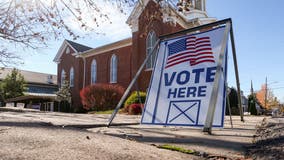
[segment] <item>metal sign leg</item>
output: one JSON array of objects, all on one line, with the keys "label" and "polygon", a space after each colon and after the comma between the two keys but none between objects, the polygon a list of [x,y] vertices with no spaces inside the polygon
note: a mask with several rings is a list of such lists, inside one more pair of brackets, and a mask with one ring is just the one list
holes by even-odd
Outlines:
[{"label": "metal sign leg", "polygon": [[159,46],[160,40],[157,40],[153,49],[147,56],[143,63],[141,65],[139,69],[134,77],[127,88],[119,102],[116,107],[110,118],[108,123],[107,126],[108,127],[110,126],[114,118],[121,107],[121,106],[126,99],[131,89],[137,80],[143,69],[147,62],[151,56],[151,55],[155,53],[156,50]]},{"label": "metal sign leg", "polygon": [[230,31],[231,26],[230,22],[227,22],[226,25],[224,36],[222,42],[222,46],[220,55],[218,61],[216,73],[215,75],[213,87],[210,100],[210,105],[207,112],[207,115],[203,130],[203,132],[207,132],[210,134],[211,134],[215,110],[216,108],[217,98],[216,94],[217,95],[219,89],[219,85],[221,77],[222,72],[222,66],[227,44],[229,31]]},{"label": "metal sign leg", "polygon": [[231,41],[232,49],[234,64],[235,74],[237,86],[238,92],[238,99],[239,109],[241,120],[242,121],[244,122],[243,113],[242,105],[241,96],[240,82],[239,77],[238,67],[236,55],[236,51],[234,39],[234,35],[232,26],[231,25],[230,36]]},{"label": "metal sign leg", "polygon": [[226,92],[227,102],[228,106],[227,106],[229,111],[230,119],[231,128],[233,128],[232,116],[231,112],[230,99],[229,97],[230,91],[228,91],[228,85],[226,82]]}]

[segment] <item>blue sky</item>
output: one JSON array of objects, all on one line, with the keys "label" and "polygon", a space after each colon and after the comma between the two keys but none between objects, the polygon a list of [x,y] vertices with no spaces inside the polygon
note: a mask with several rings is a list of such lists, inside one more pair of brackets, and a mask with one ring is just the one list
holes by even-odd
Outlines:
[{"label": "blue sky", "polygon": [[[273,89],[274,94],[284,103],[284,77],[283,73],[284,65],[284,30],[284,20],[283,22],[284,11],[282,8],[284,5],[284,1],[280,0],[269,1],[249,0],[207,0],[207,11],[209,16],[214,17],[220,20],[226,18],[232,18],[235,36],[237,54],[241,84],[241,88],[246,95],[249,94],[250,88],[250,82],[252,79],[255,90],[259,90],[261,86],[265,81],[267,75],[269,87]],[[52,61],[63,40],[50,42],[49,48],[36,51],[26,50],[18,51],[20,55],[23,55],[25,64],[18,67],[21,69],[56,74],[57,70],[57,65]],[[108,23],[102,24],[99,30],[108,34],[105,35],[93,35],[87,36],[83,39],[78,40],[77,42],[93,47],[122,39],[131,36],[130,31],[126,24],[122,23],[126,20],[127,16],[117,13],[109,12],[109,14],[114,17],[112,20],[114,24],[110,25]],[[235,86],[235,80],[231,52],[229,58],[230,67],[229,68],[228,80],[229,86]]]},{"label": "blue sky", "polygon": [[[282,6],[284,6],[284,1],[278,0],[271,1],[245,0],[207,0],[207,11],[209,15],[221,19],[228,18],[228,17],[232,18],[233,22],[237,52],[237,56],[239,65],[239,70],[242,90],[244,90],[245,94],[248,94],[250,89],[250,81],[253,80],[254,89],[257,90],[261,88],[261,84],[265,83],[265,78],[267,75],[268,81],[268,87],[272,88],[275,95],[284,103],[284,87],[284,77],[283,73],[284,65],[284,38],[283,40],[284,33],[283,29],[284,27],[284,23],[283,19],[284,13]],[[229,85],[235,85],[233,68],[231,64],[228,80]],[[230,55],[230,60],[233,58]]]}]

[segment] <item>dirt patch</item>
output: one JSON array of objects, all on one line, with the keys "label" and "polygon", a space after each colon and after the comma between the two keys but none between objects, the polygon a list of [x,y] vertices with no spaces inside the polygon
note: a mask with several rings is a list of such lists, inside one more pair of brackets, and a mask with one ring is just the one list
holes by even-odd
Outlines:
[{"label": "dirt patch", "polygon": [[261,160],[269,160],[284,159],[284,116],[283,118],[265,119],[262,122],[260,126],[258,126],[256,132],[253,145],[248,148],[246,157],[249,158]]}]

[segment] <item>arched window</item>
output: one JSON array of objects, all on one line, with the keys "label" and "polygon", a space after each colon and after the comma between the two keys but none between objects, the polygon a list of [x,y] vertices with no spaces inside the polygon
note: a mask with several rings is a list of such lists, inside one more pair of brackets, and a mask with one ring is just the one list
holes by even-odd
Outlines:
[{"label": "arched window", "polygon": [[[152,32],[149,32],[146,40],[146,52],[147,56],[151,53],[154,48],[155,42],[156,44],[157,38],[156,33],[154,31],[150,31]],[[149,69],[153,68],[154,66],[155,61],[156,57],[156,53],[153,53],[148,61],[147,60],[146,68]]]},{"label": "arched window", "polygon": [[68,46],[66,49],[66,54],[69,54],[70,52],[70,48]]},{"label": "arched window", "polygon": [[116,55],[114,53],[111,58],[110,67],[110,83],[117,83],[117,64],[118,66],[117,62],[118,60]]},{"label": "arched window", "polygon": [[97,77],[97,64],[95,59],[94,58],[91,64],[91,84],[92,84],[96,83]]},{"label": "arched window", "polygon": [[74,69],[75,68],[71,67],[70,72],[70,87],[74,87]]},{"label": "arched window", "polygon": [[66,73],[65,73],[64,69],[62,69],[61,74],[61,84],[60,82],[61,86],[62,86],[66,77]]}]

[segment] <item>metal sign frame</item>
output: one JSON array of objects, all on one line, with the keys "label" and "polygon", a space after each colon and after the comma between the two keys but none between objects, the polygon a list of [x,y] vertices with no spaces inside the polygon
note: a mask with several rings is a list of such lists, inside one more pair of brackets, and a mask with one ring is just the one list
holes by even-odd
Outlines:
[{"label": "metal sign frame", "polygon": [[131,90],[131,89],[137,80],[139,76],[143,70],[143,69],[145,66],[147,62],[150,58],[153,53],[157,50],[155,49],[159,49],[159,47],[160,39],[158,39],[154,46],[153,50],[148,54],[144,61],[141,65],[139,69],[130,83],[123,95],[116,107],[110,118],[108,123],[107,126],[108,127],[110,126],[114,118],[121,107],[123,103],[126,99]]},{"label": "metal sign frame", "polygon": [[226,19],[208,24],[188,29],[177,32],[170,34],[160,36],[158,41],[156,42],[153,50],[147,56],[134,77],[130,83],[122,97],[111,116],[107,125],[109,127],[111,124],[118,111],[121,107],[122,104],[125,100],[131,89],[137,80],[147,62],[150,58],[152,54],[154,54],[156,49],[159,48],[159,45],[161,41],[172,38],[177,36],[206,30],[225,25],[226,27],[220,56],[218,62],[217,70],[215,76],[213,89],[210,101],[212,105],[212,106],[208,108],[208,110],[205,124],[203,130],[205,132],[209,132],[207,133],[211,134],[214,114],[217,98],[213,92],[214,92],[218,91],[219,85],[219,80],[221,75],[222,69],[221,70],[222,59],[222,55],[223,57],[226,49],[226,45],[228,38],[229,33],[231,42],[232,50],[234,65],[235,72],[236,82],[238,93],[238,100],[240,113],[241,121],[244,121],[243,117],[243,113],[241,99],[241,94],[239,78],[237,61],[236,54],[236,50],[235,46],[234,37],[231,18],[228,19]]}]

